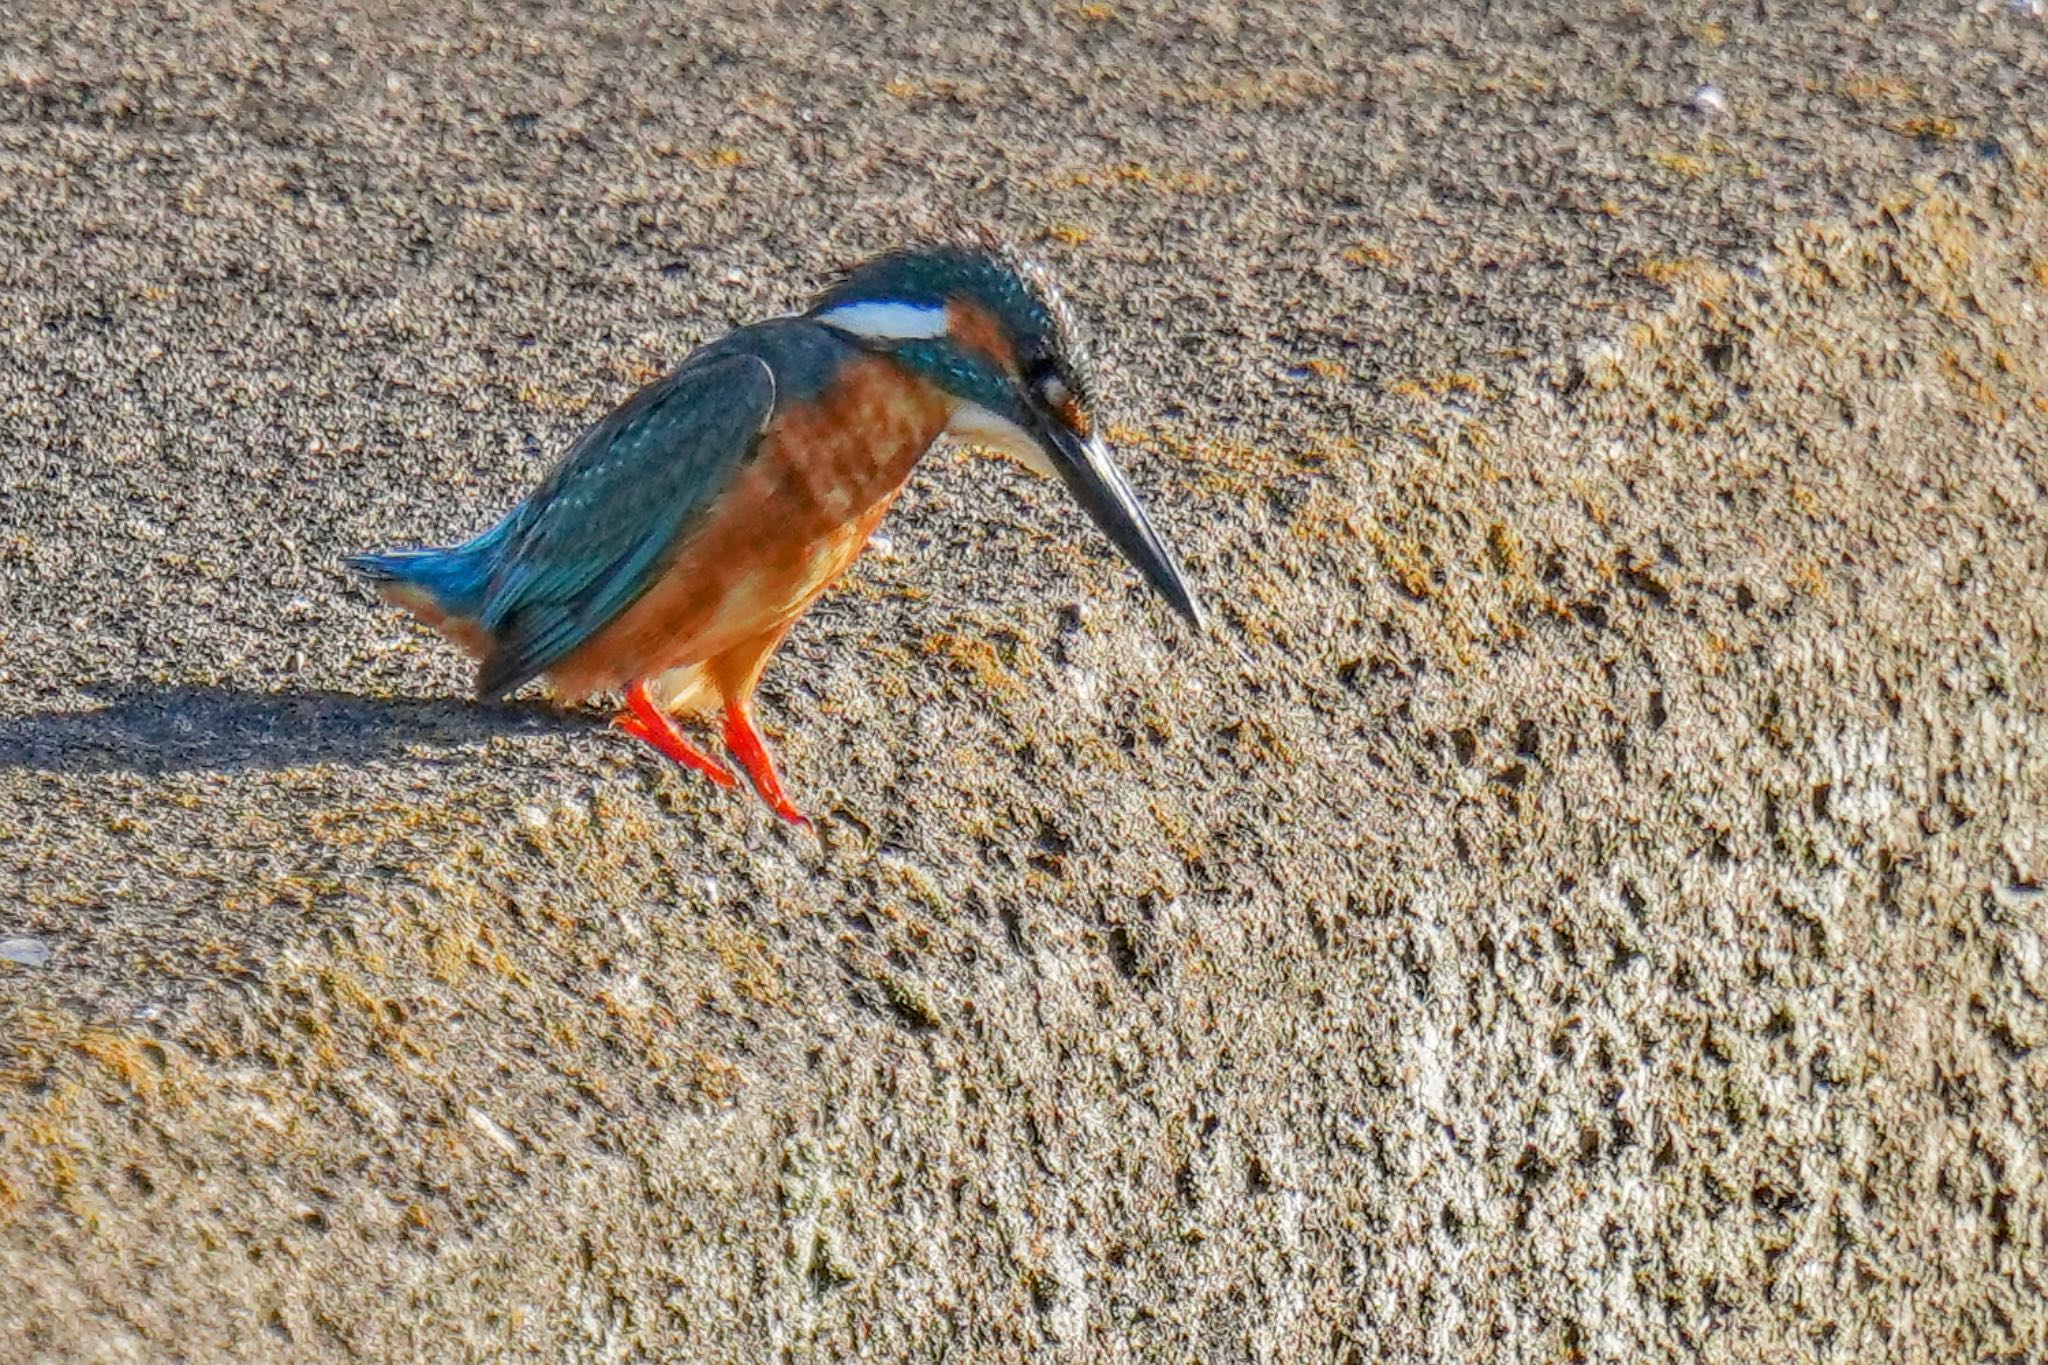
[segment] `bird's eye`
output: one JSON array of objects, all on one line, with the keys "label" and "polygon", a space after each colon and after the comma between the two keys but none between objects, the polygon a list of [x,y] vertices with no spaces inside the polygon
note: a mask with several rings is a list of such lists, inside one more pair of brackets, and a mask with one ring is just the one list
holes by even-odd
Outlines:
[{"label": "bird's eye", "polygon": [[1050,363],[1038,367],[1031,380],[1039,398],[1048,410],[1056,414],[1067,427],[1085,437],[1090,433],[1091,420],[1066,382]]},{"label": "bird's eye", "polygon": [[1048,407],[1056,411],[1065,405],[1073,396],[1052,361],[1046,360],[1031,368],[1028,381],[1041,401]]}]

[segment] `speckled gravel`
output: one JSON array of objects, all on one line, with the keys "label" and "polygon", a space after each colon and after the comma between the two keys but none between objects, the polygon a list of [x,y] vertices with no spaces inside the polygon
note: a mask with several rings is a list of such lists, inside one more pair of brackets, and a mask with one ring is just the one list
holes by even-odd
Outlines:
[{"label": "speckled gravel", "polygon": [[[2045,1356],[2048,777],[2047,27],[2027,5],[1336,5],[245,6],[149,5],[14,4],[0,18],[0,1346],[9,1360],[1965,1360]],[[965,220],[989,221],[1053,265],[1097,337],[1118,447],[1218,617],[1199,639],[1144,592],[1054,488],[962,454],[932,457],[851,579],[800,628],[767,678],[763,712],[815,836],[673,772],[590,714],[470,703],[464,660],[348,582],[343,553],[475,531],[518,497],[584,424],[729,324],[797,307],[840,265]]]}]

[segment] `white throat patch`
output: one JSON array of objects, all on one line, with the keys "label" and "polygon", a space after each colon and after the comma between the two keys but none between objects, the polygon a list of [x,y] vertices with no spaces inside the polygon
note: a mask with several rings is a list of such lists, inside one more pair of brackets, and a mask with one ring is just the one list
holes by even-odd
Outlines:
[{"label": "white throat patch", "polygon": [[971,402],[961,401],[956,405],[946,430],[947,435],[965,444],[991,450],[1010,457],[1034,472],[1047,477],[1058,477],[1045,453],[1028,433],[1005,418]]},{"label": "white throat patch", "polygon": [[822,324],[844,332],[870,339],[900,340],[937,338],[947,334],[949,323],[946,307],[898,302],[867,301],[839,306],[819,315],[816,320]]}]

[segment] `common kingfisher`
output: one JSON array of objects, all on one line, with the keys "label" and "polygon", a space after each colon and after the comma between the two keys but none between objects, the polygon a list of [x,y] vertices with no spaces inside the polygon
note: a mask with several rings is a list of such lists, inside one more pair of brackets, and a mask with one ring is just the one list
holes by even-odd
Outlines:
[{"label": "common kingfisher", "polygon": [[695,352],[580,435],[531,495],[486,532],[462,545],[358,555],[346,561],[384,595],[477,657],[476,695],[495,701],[540,678],[564,705],[622,689],[625,707],[614,724],[723,788],[737,784],[730,767],[683,736],[674,719],[723,713],[723,740],[764,801],[786,822],[808,824],[783,791],[753,713],[753,696],[768,659],[797,620],[852,565],[922,455],[942,436],[1001,453],[1062,481],[1106,535],[1178,612],[1200,628],[1204,617],[1193,590],[1097,433],[1095,381],[1067,310],[1045,273],[994,244],[897,250],[855,268],[803,313],[744,326]]}]

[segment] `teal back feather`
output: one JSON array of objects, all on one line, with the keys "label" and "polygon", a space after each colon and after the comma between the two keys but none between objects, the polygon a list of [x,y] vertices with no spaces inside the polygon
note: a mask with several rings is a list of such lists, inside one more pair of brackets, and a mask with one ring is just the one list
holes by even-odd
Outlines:
[{"label": "teal back feather", "polygon": [[701,354],[668,378],[643,390],[579,439],[543,485],[509,519],[518,525],[501,548],[479,620],[495,644],[478,673],[478,695],[495,698],[515,690],[572,652],[651,588],[690,529],[705,515],[755,448],[776,401],[775,374],[757,354]]}]

